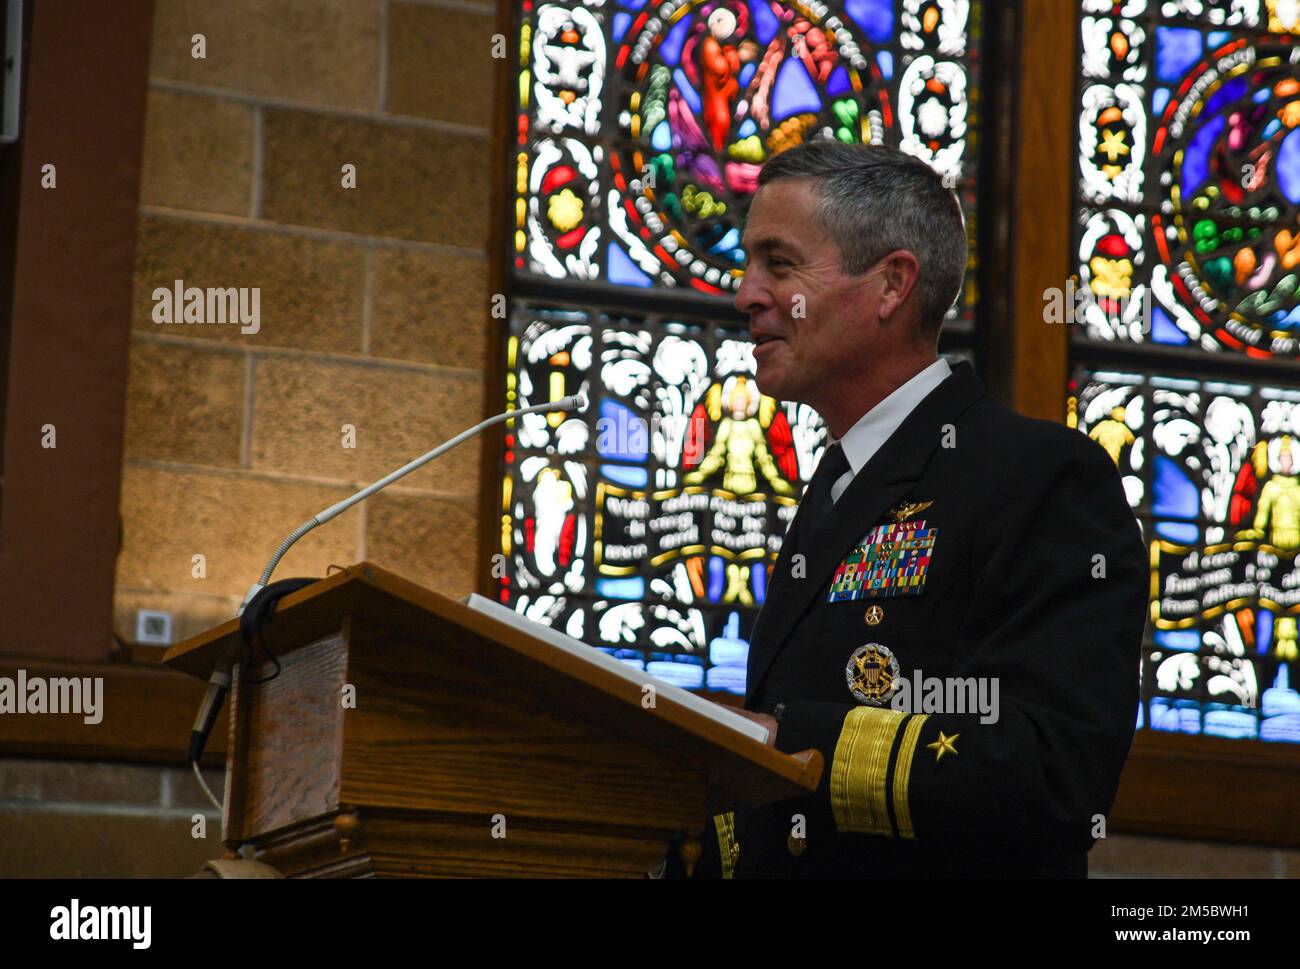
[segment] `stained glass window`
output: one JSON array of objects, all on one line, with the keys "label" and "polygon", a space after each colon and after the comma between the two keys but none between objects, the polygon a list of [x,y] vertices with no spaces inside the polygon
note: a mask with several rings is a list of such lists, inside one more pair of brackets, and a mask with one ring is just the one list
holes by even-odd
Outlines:
[{"label": "stained glass window", "polygon": [[[979,12],[966,0],[850,0],[846,3],[695,0],[592,0],[586,3],[526,3],[521,6],[513,247],[516,278],[601,283],[633,288],[679,288],[723,298],[736,291],[743,266],[742,221],[763,161],[787,147],[815,138],[893,145],[925,159],[960,190],[973,229],[976,56]],[[968,325],[975,293],[969,285],[955,318]]]},{"label": "stained glass window", "polygon": [[1068,421],[1103,447],[1116,463],[1151,552],[1151,622],[1141,670],[1142,698],[1137,724],[1151,730],[1300,743],[1300,653],[1296,648],[1300,607],[1300,385],[1291,362],[1300,355],[1300,210],[1300,5],[1272,0],[1082,1],[1080,19],[1080,71],[1077,105],[1076,199],[1071,286],[1089,298],[1074,300],[1073,376],[1068,393]]},{"label": "stained glass window", "polygon": [[[518,63],[509,238],[511,300],[505,344],[508,405],[540,404],[584,389],[593,403],[586,414],[532,415],[509,425],[503,467],[500,597],[515,608],[678,684],[742,692],[748,636],[786,527],[824,446],[825,429],[812,409],[763,396],[756,385],[752,347],[730,308],[746,259],[739,240],[762,162],[786,148],[816,138],[899,147],[929,162],[954,187],[963,203],[974,254],[980,6],[967,0],[664,0],[595,0],[543,3],[526,0],[517,7]],[[949,316],[948,330],[970,330],[976,296],[972,254],[965,291]]]},{"label": "stained glass window", "polygon": [[1300,357],[1300,274],[1300,225],[1296,222],[1300,200],[1300,13],[1295,4],[1268,0],[1182,0],[1178,2],[1082,0],[1076,218],[1074,249],[1078,282],[1095,297],[1084,313],[1083,336],[1090,340],[1181,346],[1248,357]]},{"label": "stained glass window", "polygon": [[1152,641],[1143,660],[1144,699],[1138,721],[1154,730],[1300,743],[1300,683],[1291,684],[1293,672],[1299,667],[1300,552],[1300,389],[1127,372],[1079,371],[1071,391],[1069,420],[1106,450],[1119,467],[1131,506],[1142,522],[1150,544]]}]

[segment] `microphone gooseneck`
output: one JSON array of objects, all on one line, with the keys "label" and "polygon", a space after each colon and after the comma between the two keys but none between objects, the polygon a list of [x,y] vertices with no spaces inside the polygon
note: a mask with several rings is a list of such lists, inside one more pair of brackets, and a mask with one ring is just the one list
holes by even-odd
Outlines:
[{"label": "microphone gooseneck", "polygon": [[[272,575],[282,558],[301,537],[358,503],[493,425],[530,413],[578,410],[585,411],[589,400],[584,392],[558,400],[504,412],[486,419],[409,462],[351,496],[323,510],[296,528],[280,543],[257,581],[248,591],[235,615],[242,618],[252,606],[250,621],[241,623],[241,631],[248,643],[264,622],[268,621],[280,597],[310,584],[313,580],[284,580],[268,591]],[[231,683],[231,668],[214,669],[192,729],[187,758],[197,767]],[[219,810],[222,805],[213,798]]]},{"label": "microphone gooseneck", "polygon": [[549,412],[586,409],[588,399],[584,392],[554,401],[505,412],[493,416],[468,429],[397,469],[351,496],[327,508],[292,531],[278,547],[263,571],[259,580],[248,591],[236,614],[241,615],[254,596],[269,584],[271,576],[281,559],[298,540],[320,525],[329,521],[349,508],[426,464],[430,461],[494,425],[521,415],[536,412]]}]

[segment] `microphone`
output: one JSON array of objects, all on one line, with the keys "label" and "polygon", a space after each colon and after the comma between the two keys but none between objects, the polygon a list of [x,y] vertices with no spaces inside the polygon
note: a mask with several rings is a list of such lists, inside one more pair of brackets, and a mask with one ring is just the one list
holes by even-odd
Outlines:
[{"label": "microphone", "polygon": [[[353,506],[462,443],[476,436],[489,427],[522,415],[536,412],[585,411],[589,400],[584,392],[555,401],[504,412],[493,416],[464,431],[347,498],[325,509],[292,531],[278,547],[257,581],[250,588],[236,612],[236,617],[242,617],[258,595],[267,589],[272,574],[283,557],[300,538]],[[214,669],[206,693],[193,725],[188,758],[197,765],[231,684],[231,671],[229,667]],[[310,580],[286,580],[278,585],[294,582],[300,587],[310,584]],[[295,590],[287,589],[281,595]]]},{"label": "microphone", "polygon": [[254,597],[269,584],[271,574],[288,550],[304,535],[336,517],[344,511],[410,473],[418,469],[445,452],[474,437],[489,427],[523,414],[586,409],[588,400],[584,392],[556,401],[501,413],[479,423],[411,461],[351,496],[327,508],[299,526],[281,543],[263,571],[259,580],[251,586],[236,614],[241,615]]}]

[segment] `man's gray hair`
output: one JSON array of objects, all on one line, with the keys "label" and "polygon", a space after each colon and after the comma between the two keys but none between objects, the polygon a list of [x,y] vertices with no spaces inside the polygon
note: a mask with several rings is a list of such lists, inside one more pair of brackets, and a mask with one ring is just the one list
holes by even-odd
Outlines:
[{"label": "man's gray hair", "polygon": [[821,227],[840,247],[842,272],[852,275],[863,274],[888,253],[902,249],[914,253],[920,267],[917,289],[921,327],[936,334],[962,288],[968,257],[966,229],[959,202],[938,173],[923,161],[894,148],[819,140],[797,145],[772,157],[763,166],[757,179],[760,187],[780,179],[815,178],[820,196],[817,213]]}]

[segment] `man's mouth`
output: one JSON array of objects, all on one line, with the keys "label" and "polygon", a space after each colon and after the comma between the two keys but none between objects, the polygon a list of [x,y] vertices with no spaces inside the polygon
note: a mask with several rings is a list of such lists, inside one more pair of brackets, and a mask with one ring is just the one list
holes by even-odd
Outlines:
[{"label": "man's mouth", "polygon": [[758,332],[751,335],[755,346],[762,346],[771,342],[783,340],[784,338],[775,334]]}]

